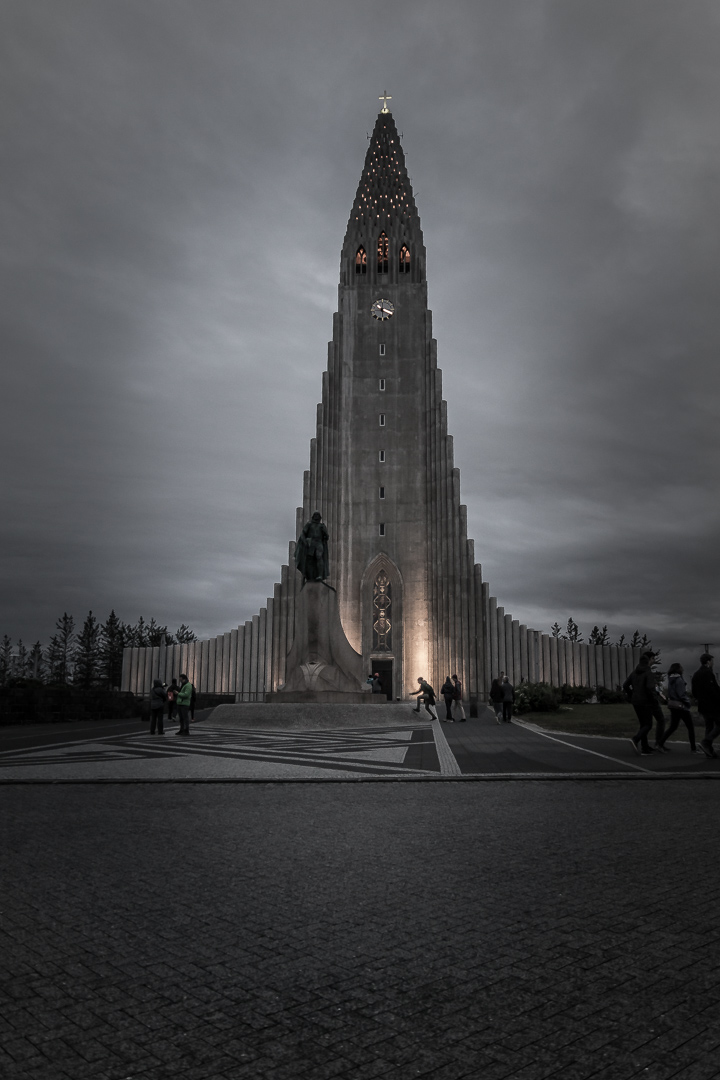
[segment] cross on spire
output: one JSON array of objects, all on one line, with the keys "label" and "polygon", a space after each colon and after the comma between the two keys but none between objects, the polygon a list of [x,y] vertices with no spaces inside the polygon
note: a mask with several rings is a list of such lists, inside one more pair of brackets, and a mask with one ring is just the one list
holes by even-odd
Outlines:
[{"label": "cross on spire", "polygon": [[387,107],[387,101],[393,99],[385,92],[379,96],[379,100],[383,101],[383,107],[381,111],[383,113],[389,113],[390,110]]}]

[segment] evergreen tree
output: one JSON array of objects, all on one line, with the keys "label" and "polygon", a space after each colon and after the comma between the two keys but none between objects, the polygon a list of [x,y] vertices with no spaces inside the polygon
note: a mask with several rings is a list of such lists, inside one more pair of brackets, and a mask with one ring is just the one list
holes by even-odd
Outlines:
[{"label": "evergreen tree", "polygon": [[561,633],[561,627],[557,621],[551,626],[551,635],[555,638],[559,638]]},{"label": "evergreen tree", "polygon": [[100,681],[109,688],[120,687],[122,674],[123,651],[127,644],[131,644],[132,634],[132,629],[124,625],[113,610],[100,629],[99,650],[99,659]]},{"label": "evergreen tree", "polygon": [[28,678],[38,681],[44,681],[45,669],[42,646],[39,640],[35,642],[28,656],[27,672]]},{"label": "evergreen tree", "polygon": [[3,637],[0,647],[0,686],[7,686],[12,672],[12,641],[6,633]]},{"label": "evergreen tree", "polygon": [[52,683],[67,684],[70,680],[70,666],[74,644],[75,635],[74,630],[74,618],[65,612],[62,617],[57,620],[56,625],[57,634],[52,637],[45,655],[45,659],[48,667],[48,680]]},{"label": "evergreen tree", "polygon": [[98,684],[101,668],[100,631],[97,619],[90,610],[77,639],[73,653],[74,669],[73,684],[87,690]]},{"label": "evergreen tree", "polygon": [[579,628],[572,618],[569,618],[567,625],[567,638],[572,642],[582,642],[583,638],[579,632]]},{"label": "evergreen tree", "polygon": [[23,679],[27,677],[28,655],[28,651],[21,638],[17,640],[17,650],[12,657],[12,664],[11,673],[13,679]]},{"label": "evergreen tree", "polygon": [[193,642],[197,640],[195,633],[184,622],[177,630],[175,634],[175,639],[178,644],[183,644]]},{"label": "evergreen tree", "polygon": [[625,647],[625,636],[623,633],[615,644],[617,647],[621,648]]},{"label": "evergreen tree", "polygon": [[149,646],[155,647],[163,644],[173,644],[172,636],[167,634],[167,626],[161,626],[157,624],[154,618],[151,619],[146,628],[146,639]]},{"label": "evergreen tree", "polygon": [[140,616],[137,623],[131,628],[132,639],[131,642],[132,646],[137,647],[147,647],[148,643],[147,636],[147,625],[143,617]]},{"label": "evergreen tree", "polygon": [[595,624],[589,638],[589,644],[595,645],[606,646],[610,644],[607,629],[607,625],[603,626],[602,630]]}]

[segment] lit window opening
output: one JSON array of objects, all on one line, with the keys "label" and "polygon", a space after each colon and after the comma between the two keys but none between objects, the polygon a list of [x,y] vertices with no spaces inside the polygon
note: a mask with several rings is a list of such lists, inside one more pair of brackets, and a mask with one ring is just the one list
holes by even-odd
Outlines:
[{"label": "lit window opening", "polygon": [[381,356],[385,356],[385,351],[386,347],[385,344],[380,344],[379,347],[379,355]]},{"label": "lit window opening", "polygon": [[379,379],[379,390],[381,391],[385,391],[385,379]]},{"label": "lit window opening", "polygon": [[355,268],[356,274],[366,274],[367,270],[367,260],[366,253],[363,247],[361,246],[356,253]]},{"label": "lit window opening", "polygon": [[399,273],[410,273],[410,252],[406,245],[403,245],[400,252],[399,261]]},{"label": "lit window opening", "polygon": [[379,462],[384,463],[386,459],[385,456],[385,450],[379,450]]},{"label": "lit window opening", "polygon": [[377,258],[378,258],[377,269],[378,274],[388,273],[389,263],[389,243],[386,235],[384,232],[380,234],[378,241]]},{"label": "lit window opening", "polygon": [[385,415],[386,414],[383,413],[379,414],[379,426],[384,427],[385,425]]}]

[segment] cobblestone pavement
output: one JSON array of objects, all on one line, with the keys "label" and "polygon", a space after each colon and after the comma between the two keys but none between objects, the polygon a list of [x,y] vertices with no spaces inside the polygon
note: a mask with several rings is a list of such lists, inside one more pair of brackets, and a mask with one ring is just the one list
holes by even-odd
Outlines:
[{"label": "cobblestone pavement", "polygon": [[412,1078],[504,1080],[631,1080],[709,1080],[720,1075],[720,939],[718,933],[717,784],[699,780],[647,783],[595,779],[490,783],[206,784],[7,786],[0,788],[2,859],[0,882],[0,1074],[8,1080],[241,1080]]}]

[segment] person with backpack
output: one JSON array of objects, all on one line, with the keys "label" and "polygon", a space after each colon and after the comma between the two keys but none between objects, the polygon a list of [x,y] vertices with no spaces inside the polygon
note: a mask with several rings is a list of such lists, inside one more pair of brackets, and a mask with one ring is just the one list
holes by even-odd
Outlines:
[{"label": "person with backpack", "polygon": [[464,708],[462,702],[462,686],[456,673],[452,677],[454,686],[453,699],[453,710],[455,717],[459,718],[459,722],[465,722],[466,718]]},{"label": "person with backpack", "polygon": [[189,710],[192,697],[193,685],[190,683],[186,674],[180,674],[181,685],[177,697],[177,703],[180,725],[180,729],[176,734],[185,736],[189,735]]},{"label": "person with backpack", "polygon": [[514,686],[511,684],[507,675],[504,675],[501,684],[502,700],[502,718],[503,722],[512,723],[513,705],[515,699]]},{"label": "person with backpack", "polygon": [[445,722],[454,722],[452,714],[452,707],[454,696],[454,686],[449,675],[448,674],[441,688],[441,693],[445,703],[446,713]]},{"label": "person with backpack", "polygon": [[710,758],[718,758],[712,744],[714,740],[720,733],[720,688],[713,670],[714,657],[705,651],[700,657],[701,666],[693,675],[691,684],[692,694],[697,703],[698,710],[705,722],[705,736],[699,744],[704,754]]},{"label": "person with backpack", "polygon": [[164,707],[167,699],[167,693],[164,685],[159,678],[154,679],[150,694],[151,725],[150,734],[155,736],[156,732],[156,727],[158,735],[164,735],[163,722]]},{"label": "person with backpack", "polygon": [[682,721],[687,729],[692,754],[703,754],[702,750],[696,746],[694,725],[690,710],[691,705],[683,675],[683,667],[678,663],[673,663],[670,667],[668,673],[668,682],[667,703],[671,716],[670,724],[662,739],[658,738],[657,743],[659,749],[667,750],[665,743],[676,730]]},{"label": "person with backpack", "polygon": [[433,688],[422,677],[418,677],[418,682],[421,688],[413,694],[417,697],[417,706],[412,710],[419,713],[421,702],[424,702],[425,709],[429,714],[433,720],[438,720],[437,714],[432,711],[431,706],[435,706],[435,693]]},{"label": "person with backpack", "polygon": [[631,703],[638,719],[639,727],[638,732],[630,740],[636,753],[643,756],[651,755],[653,751],[648,742],[647,736],[652,729],[654,716],[654,710],[657,700],[657,678],[652,669],[655,657],[653,652],[646,652],[641,656],[637,666],[623,684],[623,688]]},{"label": "person with backpack", "polygon": [[503,712],[502,704],[503,700],[502,684],[504,676],[504,671],[501,671],[498,677],[492,681],[489,695],[495,712],[497,724],[501,724]]}]

